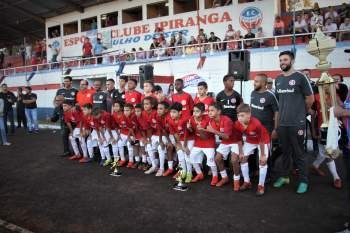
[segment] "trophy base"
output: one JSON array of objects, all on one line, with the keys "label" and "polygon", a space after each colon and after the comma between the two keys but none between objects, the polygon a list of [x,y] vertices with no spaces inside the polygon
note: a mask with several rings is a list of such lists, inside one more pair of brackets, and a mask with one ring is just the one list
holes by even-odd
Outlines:
[{"label": "trophy base", "polygon": [[175,185],[174,183],[173,190],[178,191],[188,191],[188,186],[187,186],[182,183],[176,183]]},{"label": "trophy base", "polygon": [[114,172],[110,173],[110,175],[115,177],[119,177],[123,174],[119,171],[112,171]]}]

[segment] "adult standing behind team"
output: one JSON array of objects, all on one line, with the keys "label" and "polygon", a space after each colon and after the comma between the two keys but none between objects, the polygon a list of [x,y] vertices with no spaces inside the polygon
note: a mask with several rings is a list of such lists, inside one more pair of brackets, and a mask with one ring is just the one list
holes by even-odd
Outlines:
[{"label": "adult standing behind team", "polygon": [[102,81],[100,80],[95,80],[93,84],[95,91],[96,91],[93,95],[93,108],[98,108],[102,110],[107,111],[107,100],[108,94],[102,90]]},{"label": "adult standing behind team", "polygon": [[237,120],[237,108],[243,101],[241,95],[233,89],[234,85],[234,78],[232,74],[228,74],[223,77],[224,89],[223,91],[219,92],[216,98],[217,103],[221,105],[222,109],[221,114],[227,116],[234,122]]},{"label": "adult standing behind team", "polygon": [[7,84],[2,84],[3,94],[5,97],[5,102],[4,117],[5,127],[6,133],[8,133],[7,120],[11,121],[10,122],[10,131],[13,135],[15,131],[14,120],[14,116],[13,105],[14,105],[16,101],[16,97],[12,92],[8,90],[8,88]]},{"label": "adult standing behind team", "polygon": [[77,96],[76,101],[77,101],[76,105],[77,105],[81,108],[86,104],[92,104],[93,102],[93,94],[96,92],[95,89],[89,88],[89,84],[87,80],[81,80],[80,83],[80,88],[77,94]]},{"label": "adult standing behind team", "polygon": [[293,159],[299,172],[299,182],[297,192],[299,194],[305,193],[308,188],[307,159],[303,144],[306,125],[306,113],[310,110],[314,100],[313,91],[309,81],[305,75],[293,69],[294,59],[295,61],[294,54],[290,51],[284,51],[279,54],[280,67],[283,73],[277,77],[275,81],[276,90],[276,94],[279,101],[279,122],[278,137],[279,137],[282,149],[282,169],[280,173],[280,178],[274,183],[274,187],[279,188],[289,183],[290,160]]},{"label": "adult standing behind team", "polygon": [[125,102],[125,95],[126,89],[126,85],[128,82],[128,76],[120,76],[119,79],[119,88],[117,90],[118,94],[118,98],[117,101]]},{"label": "adult standing behind team", "polygon": [[[68,101],[75,105],[76,101],[76,98],[78,90],[72,87],[72,77],[68,76],[65,76],[63,82],[64,87],[58,90],[57,89],[55,100],[57,96],[62,96],[65,101]],[[60,120],[62,139],[64,152],[63,152],[62,156],[68,156],[70,155],[69,144],[69,131],[66,124],[64,123],[62,115],[61,117],[57,118],[57,120]],[[61,105],[54,108],[56,108],[54,112],[63,112],[62,107]]]},{"label": "adult standing behind team", "polygon": [[107,104],[107,110],[110,114],[111,112],[113,103],[119,99],[119,93],[117,89],[115,89],[115,81],[112,79],[108,79],[106,82]]}]

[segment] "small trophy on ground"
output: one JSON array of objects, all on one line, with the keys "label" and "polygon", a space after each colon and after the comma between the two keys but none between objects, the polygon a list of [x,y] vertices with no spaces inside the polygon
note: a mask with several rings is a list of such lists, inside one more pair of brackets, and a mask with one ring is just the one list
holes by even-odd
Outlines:
[{"label": "small trophy on ground", "polygon": [[112,164],[111,168],[113,171],[109,174],[112,176],[118,177],[122,175],[123,174],[119,171],[118,166],[119,158],[117,158]]},{"label": "small trophy on ground", "polygon": [[183,178],[184,174],[183,174],[184,172],[181,167],[180,169],[179,167],[178,176],[176,179],[177,183],[173,185],[173,190],[180,191],[186,191],[188,190],[188,186],[185,183]]}]

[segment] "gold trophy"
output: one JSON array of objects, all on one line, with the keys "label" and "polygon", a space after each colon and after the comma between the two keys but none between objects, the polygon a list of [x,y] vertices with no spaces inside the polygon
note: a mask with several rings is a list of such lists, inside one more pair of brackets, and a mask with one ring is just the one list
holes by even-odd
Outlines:
[{"label": "gold trophy", "polygon": [[118,159],[114,159],[116,160],[112,163],[111,170],[114,170],[109,174],[112,176],[119,177],[123,174],[119,171],[118,166],[119,168],[118,161],[119,163],[119,158],[116,158]]},{"label": "gold trophy", "polygon": [[173,185],[173,190],[180,191],[186,191],[188,190],[188,186],[185,183],[183,178],[181,177],[184,177],[184,172],[182,168],[180,166],[178,173],[178,177],[176,179],[177,183]]},{"label": "gold trophy", "polygon": [[[336,40],[332,38],[327,36],[318,28],[315,34],[306,47],[307,52],[318,59],[319,61],[316,67],[321,72],[321,76],[317,82],[318,89],[320,98],[321,111],[322,117],[322,122],[320,130],[321,132],[321,143],[326,145],[327,135],[327,131],[329,124],[329,109],[336,106],[336,93],[335,82],[328,72],[328,70],[331,66],[331,63],[326,60],[328,56],[336,47]],[[327,155],[333,158],[339,156],[339,150],[335,151],[327,151]]]}]

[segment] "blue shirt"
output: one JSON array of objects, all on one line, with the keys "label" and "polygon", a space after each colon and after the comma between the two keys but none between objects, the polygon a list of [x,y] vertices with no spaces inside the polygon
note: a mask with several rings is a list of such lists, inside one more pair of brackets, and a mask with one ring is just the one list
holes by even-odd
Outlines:
[{"label": "blue shirt", "polygon": [[101,55],[103,50],[104,49],[102,44],[101,43],[97,43],[94,45],[94,49],[92,50],[94,50],[94,54],[97,55]]}]

